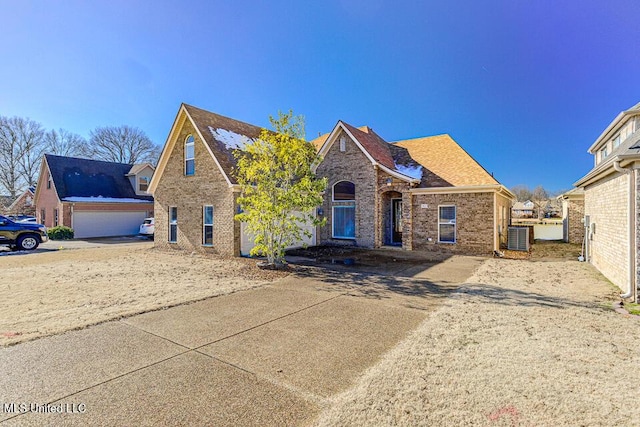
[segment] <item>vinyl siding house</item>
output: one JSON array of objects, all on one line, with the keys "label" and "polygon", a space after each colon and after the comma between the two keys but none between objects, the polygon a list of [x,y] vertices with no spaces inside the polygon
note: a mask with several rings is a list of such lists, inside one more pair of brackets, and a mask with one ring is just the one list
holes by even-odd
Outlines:
[{"label": "vinyl siding house", "polygon": [[76,238],[83,238],[134,235],[138,233],[140,225],[145,217],[153,216],[153,198],[146,192],[155,168],[148,163],[133,165],[45,154],[43,160],[35,196],[36,214],[38,221],[48,227],[64,225],[74,229]]},{"label": "vinyl siding house", "polygon": [[[319,244],[352,245],[368,248],[396,246],[409,250],[422,250],[437,254],[490,254],[506,241],[506,232],[513,195],[489,174],[448,135],[444,135],[387,143],[368,127],[356,128],[339,120],[331,132],[313,141],[321,160],[315,167],[316,175],[328,178],[329,186],[316,213],[327,218],[327,226],[311,230],[314,237],[298,244]],[[261,128],[182,103],[172,127],[150,186],[150,192],[154,195],[156,224],[155,245],[160,247],[209,252],[230,256],[247,255],[253,243],[242,225],[233,219],[239,208],[236,201],[241,190],[234,177],[235,160],[232,152],[259,136]]]},{"label": "vinyl siding house", "polygon": [[640,103],[627,110],[620,113],[605,129],[587,151],[594,156],[594,168],[573,185],[584,190],[584,216],[588,218],[587,243],[587,259],[606,277],[624,292],[623,296],[637,300],[638,275],[640,271],[638,263],[639,257],[640,227],[638,215],[640,211],[638,195],[640,182],[638,171],[640,167]]},{"label": "vinyl siding house", "polygon": [[514,202],[512,209],[512,213],[514,218],[532,218],[534,214],[534,206],[535,208],[533,201],[528,200],[524,202]]}]

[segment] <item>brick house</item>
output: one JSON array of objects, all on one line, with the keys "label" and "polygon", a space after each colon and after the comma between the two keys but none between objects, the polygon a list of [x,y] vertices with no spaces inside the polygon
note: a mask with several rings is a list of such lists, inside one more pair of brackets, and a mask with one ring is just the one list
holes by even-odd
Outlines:
[{"label": "brick house", "polygon": [[372,248],[387,246],[399,246],[406,250],[427,251],[435,255],[468,254],[490,254],[506,242],[506,232],[514,195],[497,181],[447,134],[388,143],[367,126],[358,128],[339,121],[331,132],[312,141],[317,148],[322,161],[316,168],[317,175],[328,178],[328,186],[321,211],[327,217],[327,225],[318,231],[319,243],[344,244]]},{"label": "brick house", "polygon": [[146,192],[154,171],[153,166],[147,163],[134,165],[44,154],[34,200],[38,222],[48,227],[64,225],[74,229],[75,237],[80,238],[133,235],[137,234],[145,217],[153,216],[153,198]]},{"label": "brick house", "polygon": [[640,209],[638,196],[640,183],[638,171],[640,164],[640,103],[627,110],[620,113],[605,129],[587,151],[594,156],[594,168],[586,175],[576,182],[575,186],[584,190],[584,214],[590,224],[587,233],[587,259],[606,277],[625,292],[624,297],[630,297],[637,301],[638,274],[640,274],[639,261],[640,226],[638,215]]},{"label": "brick house", "polygon": [[568,243],[581,244],[584,238],[584,190],[580,188],[575,188],[557,197],[561,204],[563,224],[563,240]]},{"label": "brick house", "polygon": [[[506,232],[513,195],[501,185],[447,135],[387,143],[369,128],[357,128],[340,121],[331,132],[313,141],[322,159],[314,172],[329,179],[329,187],[325,193],[324,202],[316,213],[327,217],[327,226],[312,230],[314,237],[304,242],[308,244],[344,244],[370,248],[385,246],[399,246],[407,250],[424,250],[443,255],[458,253],[489,254],[506,241]],[[233,151],[259,136],[261,128],[182,103],[172,127],[150,187],[155,200],[155,246],[209,252],[230,256],[247,254],[252,244],[242,225],[232,218],[238,211],[237,198],[241,190],[233,175],[234,160]]]},{"label": "brick house", "polygon": [[35,215],[35,205],[34,201],[36,188],[34,187],[28,187],[25,191],[12,202],[9,206],[5,208],[6,215]]}]

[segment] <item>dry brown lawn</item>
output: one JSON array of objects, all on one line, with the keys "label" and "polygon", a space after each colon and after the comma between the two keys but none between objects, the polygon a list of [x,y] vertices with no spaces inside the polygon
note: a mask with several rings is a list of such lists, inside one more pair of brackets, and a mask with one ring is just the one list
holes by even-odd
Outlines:
[{"label": "dry brown lawn", "polygon": [[364,374],[353,388],[334,397],[316,422],[322,426],[385,425],[418,426],[430,425],[445,426],[477,425],[484,426],[622,426],[640,425],[640,414],[636,405],[640,392],[640,317],[617,314],[609,307],[619,292],[588,264],[571,261],[534,261],[490,259],[446,302],[404,340]]},{"label": "dry brown lawn", "polygon": [[156,250],[146,245],[119,245],[85,249],[75,249],[0,257],[0,347],[143,312],[260,286],[282,276],[282,273],[261,271],[255,267],[255,261],[243,259],[225,259]]}]

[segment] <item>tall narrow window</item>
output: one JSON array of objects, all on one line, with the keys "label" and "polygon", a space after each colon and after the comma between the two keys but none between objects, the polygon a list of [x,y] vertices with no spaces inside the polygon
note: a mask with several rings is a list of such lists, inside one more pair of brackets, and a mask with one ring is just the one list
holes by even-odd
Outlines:
[{"label": "tall narrow window", "polygon": [[355,238],[355,206],[333,206],[333,237],[336,238],[351,239]]},{"label": "tall narrow window", "polygon": [[45,224],[46,216],[46,210],[43,208],[42,207],[40,214],[41,215],[40,220],[40,224]]},{"label": "tall narrow window", "polygon": [[442,243],[456,243],[456,206],[439,206],[438,235],[438,241]]},{"label": "tall narrow window", "polygon": [[52,182],[50,173],[47,173],[47,189],[51,189]]},{"label": "tall narrow window", "polygon": [[58,226],[59,224],[59,212],[57,208],[55,209],[54,210],[54,226]]},{"label": "tall narrow window", "polygon": [[213,246],[213,206],[209,205],[205,205],[203,208],[203,246]]},{"label": "tall narrow window", "polygon": [[169,232],[168,241],[171,243],[177,243],[177,234],[178,220],[177,207],[169,207]]},{"label": "tall narrow window", "polygon": [[355,239],[355,184],[349,181],[340,181],[333,185],[333,202],[341,202],[342,204],[333,206],[332,225],[333,238],[350,239]]},{"label": "tall narrow window", "polygon": [[185,141],[185,176],[191,176],[195,174],[195,141],[193,136],[189,135]]},{"label": "tall narrow window", "polygon": [[345,152],[346,150],[346,139],[344,135],[340,137],[339,144],[339,148],[340,152]]}]

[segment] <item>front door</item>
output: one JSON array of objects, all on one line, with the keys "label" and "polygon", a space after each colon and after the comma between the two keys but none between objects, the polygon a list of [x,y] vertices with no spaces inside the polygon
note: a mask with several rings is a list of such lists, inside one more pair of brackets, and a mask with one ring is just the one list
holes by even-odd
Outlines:
[{"label": "front door", "polygon": [[391,217],[392,223],[392,244],[402,244],[402,199],[392,199],[392,213]]}]

